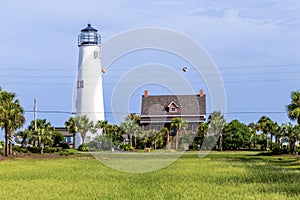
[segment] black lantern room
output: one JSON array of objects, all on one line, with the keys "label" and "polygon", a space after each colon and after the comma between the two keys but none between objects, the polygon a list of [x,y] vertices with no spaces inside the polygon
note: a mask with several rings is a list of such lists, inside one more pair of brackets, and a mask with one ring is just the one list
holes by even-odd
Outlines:
[{"label": "black lantern room", "polygon": [[85,45],[96,45],[100,44],[101,40],[101,38],[100,34],[96,33],[98,32],[98,30],[92,27],[91,24],[87,24],[89,25],[84,29],[81,30],[81,34],[78,37],[78,46]]}]

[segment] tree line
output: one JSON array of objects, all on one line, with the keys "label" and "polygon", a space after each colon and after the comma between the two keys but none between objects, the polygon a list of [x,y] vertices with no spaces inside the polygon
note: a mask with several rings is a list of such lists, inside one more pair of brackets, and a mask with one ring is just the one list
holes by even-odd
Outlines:
[{"label": "tree line", "polygon": [[[125,121],[119,125],[110,124],[106,121],[98,121],[95,123],[89,120],[87,116],[79,116],[71,117],[66,121],[64,125],[73,136],[73,147],[75,147],[76,137],[77,132],[81,135],[82,143],[79,148],[81,150],[113,150],[115,147],[123,150],[129,150],[150,148],[157,149],[161,148],[174,149],[208,149],[229,150],[250,149],[271,150],[275,152],[289,151],[291,154],[297,151],[296,145],[300,138],[300,91],[291,92],[291,103],[286,106],[288,116],[291,120],[295,121],[299,124],[285,123],[280,125],[266,116],[262,116],[256,123],[245,124],[236,119],[230,122],[226,122],[224,115],[217,111],[210,114],[207,122],[203,122],[198,125],[196,135],[187,129],[188,123],[179,117],[173,118],[170,125],[175,129],[175,135],[171,135],[169,130],[165,127],[160,130],[143,131],[139,123],[141,117],[132,113],[125,117]],[[0,89],[0,126],[4,133],[4,155],[11,155],[13,151],[13,144],[16,140],[20,142],[22,146],[26,146],[37,147],[41,154],[45,148],[60,146],[64,143],[64,137],[45,119],[38,119],[36,122],[32,121],[26,129],[20,130],[25,123],[24,111],[20,103],[15,94],[4,90]],[[103,133],[98,135],[90,142],[86,143],[85,139],[87,132],[95,133],[100,131]]]}]

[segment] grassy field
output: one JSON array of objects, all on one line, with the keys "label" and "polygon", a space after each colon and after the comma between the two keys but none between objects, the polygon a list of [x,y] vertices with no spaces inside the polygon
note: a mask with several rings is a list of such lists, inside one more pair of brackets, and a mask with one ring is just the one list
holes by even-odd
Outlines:
[{"label": "grassy field", "polygon": [[186,153],[179,159],[170,165],[160,170],[147,173],[128,173],[115,170],[104,165],[92,156],[84,155],[80,155],[55,159],[43,158],[23,158],[1,161],[0,164],[0,199],[300,199],[300,159],[289,156],[259,156],[252,152],[237,152],[221,153],[216,152],[210,154],[206,157],[200,159],[197,153]]}]

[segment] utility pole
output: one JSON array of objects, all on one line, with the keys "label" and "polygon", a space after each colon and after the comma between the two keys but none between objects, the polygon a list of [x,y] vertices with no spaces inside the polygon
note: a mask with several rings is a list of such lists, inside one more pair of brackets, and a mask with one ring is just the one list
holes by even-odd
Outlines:
[{"label": "utility pole", "polygon": [[34,100],[34,129],[36,132],[37,128],[37,111],[36,98]]}]

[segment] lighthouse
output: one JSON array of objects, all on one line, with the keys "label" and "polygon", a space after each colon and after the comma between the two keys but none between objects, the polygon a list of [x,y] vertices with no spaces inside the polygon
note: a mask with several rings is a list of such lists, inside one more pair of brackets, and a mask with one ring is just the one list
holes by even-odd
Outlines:
[{"label": "lighthouse", "polygon": [[[101,55],[100,48],[101,38],[96,29],[91,26],[89,23],[86,28],[82,29],[78,37],[79,57],[78,67],[77,84],[76,112],[76,115],[82,116],[85,115],[89,118],[89,120],[95,123],[99,120],[104,120],[104,113],[103,90],[102,83],[101,60]],[[85,138],[85,142],[91,141],[95,135],[88,132]]]}]

